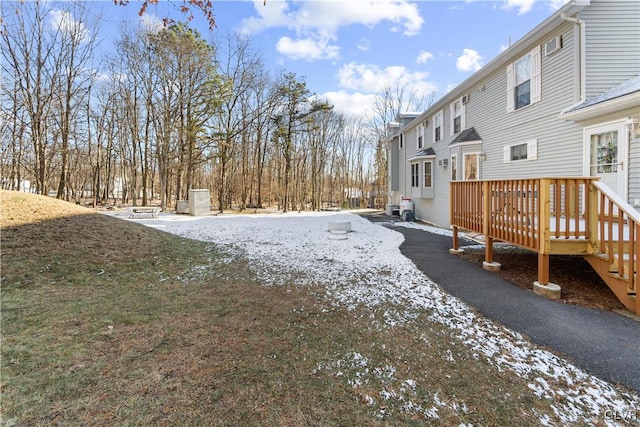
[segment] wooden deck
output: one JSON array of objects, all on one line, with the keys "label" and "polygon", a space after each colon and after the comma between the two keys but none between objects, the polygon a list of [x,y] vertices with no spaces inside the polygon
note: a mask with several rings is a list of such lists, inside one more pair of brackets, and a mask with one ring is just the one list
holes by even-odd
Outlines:
[{"label": "wooden deck", "polygon": [[546,178],[502,180],[462,181],[452,182],[450,186],[450,208],[453,231],[453,248],[458,250],[458,230],[462,229],[484,234],[486,239],[485,263],[493,263],[493,241],[503,241],[538,252],[538,282],[544,285],[549,283],[549,255],[583,255],[626,307],[640,316],[640,299],[636,298],[640,265],[640,214],[594,177],[553,177]]}]

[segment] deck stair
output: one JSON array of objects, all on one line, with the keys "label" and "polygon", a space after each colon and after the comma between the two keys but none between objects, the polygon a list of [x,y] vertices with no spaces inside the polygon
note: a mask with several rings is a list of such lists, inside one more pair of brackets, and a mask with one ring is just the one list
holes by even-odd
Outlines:
[{"label": "deck stair", "polygon": [[640,213],[621,199],[610,189],[595,177],[553,177],[543,178],[504,180],[460,181],[451,183],[451,222],[454,233],[453,240],[453,249],[458,250],[458,229],[484,234],[486,241],[485,264],[493,264],[493,242],[502,241],[538,252],[538,282],[544,285],[549,284],[549,255],[582,255],[610,288],[625,307],[636,315],[640,315],[640,300],[637,295],[640,266]]}]

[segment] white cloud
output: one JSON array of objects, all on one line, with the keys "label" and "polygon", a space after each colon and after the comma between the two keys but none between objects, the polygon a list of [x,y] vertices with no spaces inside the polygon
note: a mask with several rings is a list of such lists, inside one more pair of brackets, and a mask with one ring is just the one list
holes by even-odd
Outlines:
[{"label": "white cloud", "polygon": [[550,10],[554,11],[558,9],[568,2],[569,0],[505,0],[501,7],[505,10],[518,9],[518,15],[521,15],[530,12],[536,2],[542,2],[547,5]]},{"label": "white cloud", "polygon": [[78,39],[82,42],[88,41],[90,36],[89,32],[83,22],[75,20],[75,19],[69,11],[53,10],[51,13],[51,28],[55,31],[59,31],[65,33],[70,36]]},{"label": "white cloud", "polygon": [[370,45],[370,41],[367,39],[362,39],[356,46],[358,50],[365,51],[369,51]]},{"label": "white cloud", "polygon": [[367,112],[372,110],[376,98],[376,94],[350,93],[343,91],[339,91],[335,92],[325,92],[322,96],[327,99],[330,104],[334,105],[334,110],[341,112],[348,115],[363,117]]},{"label": "white cloud", "polygon": [[456,62],[456,66],[459,71],[467,72],[468,71],[478,71],[482,66],[482,58],[477,51],[471,49],[465,48],[462,55],[457,58]]},{"label": "white cloud", "polygon": [[521,15],[529,12],[532,8],[536,0],[506,0],[506,1],[503,7],[504,9],[509,10],[514,8],[518,8],[518,14]]},{"label": "white cloud", "polygon": [[[271,28],[284,28],[294,31],[296,36],[291,36],[283,40],[282,53],[293,52],[295,58],[318,59],[335,59],[335,46],[325,45],[331,48],[315,58],[311,55],[298,55],[300,51],[313,40],[319,45],[318,41],[337,40],[338,29],[354,25],[363,25],[371,28],[384,22],[389,22],[395,26],[402,27],[404,34],[408,36],[417,34],[424,23],[416,4],[406,0],[380,0],[374,1],[368,0],[332,1],[309,1],[297,2],[285,0],[281,1],[268,1],[265,6],[263,0],[254,0],[254,6],[258,15],[243,20],[240,26],[243,32],[252,34]],[[365,45],[361,44],[357,47],[362,50]]]},{"label": "white cloud", "polygon": [[327,59],[334,59],[339,57],[340,48],[335,45],[331,45],[328,40],[315,40],[310,38],[294,40],[286,36],[281,38],[276,45],[277,51],[293,59],[304,59],[308,60]]},{"label": "white cloud", "polygon": [[549,8],[552,10],[556,10],[560,8],[565,4],[568,3],[569,0],[550,0],[549,3]]},{"label": "white cloud", "polygon": [[139,17],[141,27],[144,31],[148,33],[155,34],[159,32],[165,28],[163,21],[158,17],[148,13],[146,13]]},{"label": "white cloud", "polygon": [[[266,6],[262,0],[254,0],[254,6],[259,16],[243,20],[241,27],[246,31],[254,33],[271,27],[285,27],[294,29],[299,33],[307,31],[334,32],[341,27],[356,24],[360,24],[372,27],[382,22],[387,21],[402,25],[406,35],[415,35],[423,25],[424,21],[419,12],[417,5],[406,0],[380,0],[375,2],[368,0],[354,0],[337,2],[333,1],[310,1],[306,2],[268,1]],[[289,7],[295,4],[297,8]]]},{"label": "white cloud", "polygon": [[392,87],[405,87],[419,98],[426,97],[437,91],[437,86],[427,81],[429,74],[425,72],[417,72],[409,70],[402,66],[391,66],[384,68],[371,64],[358,64],[353,62],[342,66],[338,72],[339,85],[344,89],[337,92],[328,92],[322,95],[335,105],[336,110],[349,114],[363,116],[367,111],[371,111],[377,95],[387,88]]},{"label": "white cloud", "polygon": [[387,86],[402,85],[411,85],[427,91],[427,93],[434,90],[435,86],[426,82],[428,75],[426,72],[412,72],[408,70],[403,66],[391,66],[383,68],[373,64],[358,64],[353,62],[342,66],[338,72],[338,76],[341,87],[348,89],[360,91],[367,93],[377,93]]},{"label": "white cloud", "polygon": [[417,64],[423,64],[434,57],[432,53],[425,51],[421,51],[418,56],[416,60]]}]

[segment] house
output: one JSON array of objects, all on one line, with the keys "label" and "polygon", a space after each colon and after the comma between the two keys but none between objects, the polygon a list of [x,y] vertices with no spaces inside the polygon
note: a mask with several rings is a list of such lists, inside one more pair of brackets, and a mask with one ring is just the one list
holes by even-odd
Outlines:
[{"label": "house", "polygon": [[568,176],[597,176],[622,199],[638,210],[640,206],[640,4],[636,1],[594,0],[574,0],[565,5],[486,65],[422,113],[402,115],[393,127],[388,142],[388,204],[399,205],[403,198],[412,198],[415,218],[445,227],[450,226],[450,185],[451,181]]},{"label": "house", "polygon": [[389,164],[389,203],[407,206],[406,198],[411,198],[415,218],[453,229],[452,252],[458,251],[458,229],[485,235],[485,267],[490,270],[499,269],[501,265],[493,260],[493,241],[505,241],[538,253],[538,277],[533,291],[554,298],[560,298],[561,287],[550,282],[550,255],[583,255],[628,310],[640,316],[640,300],[637,296],[640,279],[640,96],[640,2],[620,0],[575,0],[566,4],[517,42],[406,125],[400,122],[395,133],[387,141]]}]

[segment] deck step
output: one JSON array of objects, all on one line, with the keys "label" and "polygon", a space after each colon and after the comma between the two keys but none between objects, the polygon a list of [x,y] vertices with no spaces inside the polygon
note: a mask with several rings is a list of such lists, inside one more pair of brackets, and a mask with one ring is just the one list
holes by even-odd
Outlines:
[{"label": "deck step", "polygon": [[627,309],[635,313],[637,309],[636,298],[636,290],[629,288],[630,281],[628,275],[622,276],[617,273],[617,271],[610,271],[612,265],[609,261],[608,257],[595,254],[594,255],[584,256],[587,261],[599,275],[620,301]]}]

